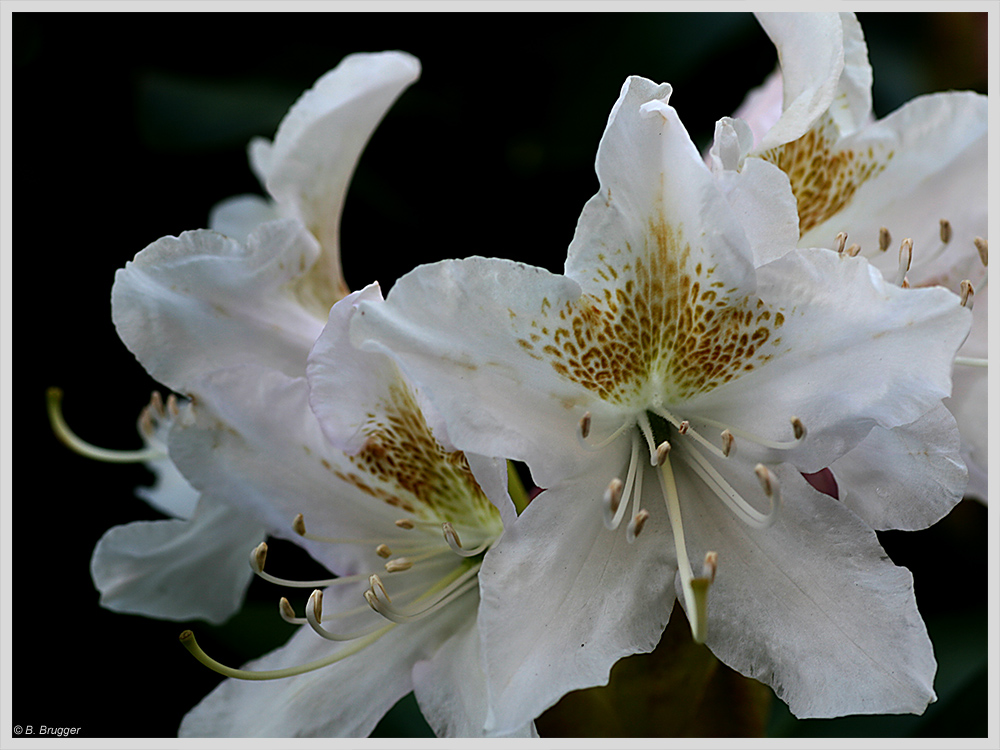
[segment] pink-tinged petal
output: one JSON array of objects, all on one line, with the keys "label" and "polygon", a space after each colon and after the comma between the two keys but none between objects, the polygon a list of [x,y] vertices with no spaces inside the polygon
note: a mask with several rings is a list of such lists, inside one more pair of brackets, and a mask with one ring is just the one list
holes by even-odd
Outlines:
[{"label": "pink-tinged petal", "polygon": [[833,103],[844,66],[844,35],[842,19],[836,13],[757,13],[758,20],[777,49],[782,72],[783,90],[783,113],[760,142],[760,148],[770,148],[799,138]]},{"label": "pink-tinged petal", "polygon": [[112,294],[112,314],[119,336],[154,378],[180,393],[188,392],[193,378],[211,370],[251,362],[272,367],[293,376],[304,373],[306,356],[323,324],[304,310],[290,289],[296,278],[314,262],[318,250],[314,239],[296,221],[282,220],[259,226],[244,245],[209,230],[187,232],[178,237],[164,237],[150,245],[117,272]]},{"label": "pink-tinged petal", "polygon": [[769,318],[758,333],[757,347],[766,353],[749,372],[690,400],[685,410],[777,441],[791,440],[790,418],[799,417],[807,433],[800,446],[772,460],[789,460],[805,472],[819,471],[859,442],[876,423],[887,429],[915,421],[950,393],[951,360],[965,336],[972,316],[947,289],[901,289],[888,283],[864,259],[842,256],[824,249],[795,250],[758,270],[758,286],[762,299],[783,301],[771,307]]},{"label": "pink-tinged petal", "polygon": [[[839,502],[812,489],[794,468],[777,467],[784,502],[772,527],[756,531],[743,524],[722,504],[679,485],[689,548],[718,551],[717,573],[708,595],[708,647],[726,664],[771,686],[798,718],[829,717],[860,713],[921,713],[935,697],[932,685],[936,666],[930,641],[916,607],[911,573],[889,561],[872,530]],[[734,487],[748,498],[761,491],[748,467],[748,477],[731,476]]]},{"label": "pink-tinged petal", "polygon": [[[967,494],[985,501],[987,496],[988,444],[988,367],[956,364],[953,371],[953,385],[952,396],[945,400],[945,404],[956,418],[961,436],[963,457],[969,467],[970,479]],[[982,289],[974,295],[973,322],[969,337],[959,352],[959,356],[986,360],[988,353],[988,289]]]},{"label": "pink-tinged petal", "polygon": [[584,479],[547,490],[535,498],[487,556],[480,574],[481,605],[479,620],[492,712],[486,730],[501,733],[522,727],[568,691],[606,683],[613,663],[626,655],[653,650],[666,624],[674,601],[672,582],[676,565],[664,503],[649,500],[660,495],[651,471],[647,472],[644,507],[651,512],[642,532],[630,546],[626,541],[625,522],[612,532],[603,523],[602,497],[611,478],[624,472],[628,457],[611,448],[595,458],[594,471]]},{"label": "pink-tinged petal", "polygon": [[[184,717],[179,731],[180,737],[364,737],[371,733],[378,721],[397,701],[413,689],[411,671],[416,662],[431,658],[450,636],[473,625],[475,596],[467,596],[419,622],[397,625],[372,644],[333,664],[301,675],[270,681],[246,681],[230,678],[225,680]],[[321,637],[304,625],[286,645],[246,665],[246,669],[261,671],[294,667],[357,647],[355,641],[333,643]],[[332,589],[324,593],[324,612],[327,599]],[[192,669],[203,668],[194,663]]]},{"label": "pink-tinged petal", "polygon": [[[414,694],[424,716],[438,737],[482,737],[487,716],[487,689],[480,651],[480,636],[478,627],[473,625],[460,629],[440,647],[433,658],[415,663],[413,670]],[[525,726],[501,736],[516,737],[538,737],[530,720]]]},{"label": "pink-tinged petal", "polygon": [[345,193],[361,153],[379,122],[404,89],[420,75],[420,65],[417,59],[403,51],[350,55],[324,76],[294,104],[280,125],[272,145],[268,148],[259,141],[252,145],[251,160],[257,172],[266,174],[266,188],[277,203],[282,215],[299,219],[317,238],[322,249],[321,257],[303,280],[302,296],[311,300],[317,312],[323,314],[348,291],[340,269],[339,226]]},{"label": "pink-tinged petal", "polygon": [[959,452],[960,441],[954,418],[945,406],[938,406],[913,423],[888,430],[876,426],[861,443],[830,466],[840,490],[839,499],[874,529],[918,530],[927,527],[941,519],[962,499],[968,476]]},{"label": "pink-tinged petal", "polygon": [[190,520],[141,521],[114,527],[105,533],[97,544],[91,563],[91,574],[101,595],[100,604],[110,610],[178,621],[200,619],[217,624],[223,622],[239,609],[252,576],[247,560],[248,553],[264,538],[264,529],[256,520],[211,497],[202,496],[195,514]]},{"label": "pink-tinged petal", "polygon": [[745,122],[751,130],[753,141],[751,148],[755,148],[759,146],[763,138],[778,121],[782,113],[783,97],[783,82],[780,67],[771,73],[762,85],[750,91],[744,101],[734,113],[733,118]]}]

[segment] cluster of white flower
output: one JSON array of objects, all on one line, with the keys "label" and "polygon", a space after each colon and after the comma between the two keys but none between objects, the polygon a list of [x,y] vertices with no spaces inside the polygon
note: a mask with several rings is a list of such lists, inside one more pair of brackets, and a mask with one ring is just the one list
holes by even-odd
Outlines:
[{"label": "cluster of white flower", "polygon": [[[56,392],[49,405],[59,435],[96,458],[146,461],[160,480],[146,498],[175,519],[113,528],[99,542],[91,567],[105,607],[163,618],[223,621],[239,608],[252,575],[312,592],[301,614],[283,597],[276,615],[302,626],[286,645],[238,670],[217,663],[186,630],[181,640],[200,661],[228,677],[186,716],[180,733],[189,736],[366,736],[390,707],[410,690],[440,736],[532,736],[534,719],[570,690],[604,684],[616,660],[655,648],[678,599],[694,636],[728,666],[770,685],[798,717],[920,712],[934,699],[935,658],[914,598],[911,575],[886,557],[874,530],[925,528],[942,518],[967,493],[986,499],[986,96],[956,91],[918,98],[876,123],[871,116],[871,70],[860,26],[852,14],[761,14],[758,19],[778,49],[781,68],[734,116],[720,119],[709,155],[699,154],[670,102],[671,86],[632,76],[624,84],[596,153],[600,190],[583,208],[562,275],[502,259],[475,257],[420,266],[399,280],[384,300],[377,283],[349,293],[340,268],[339,224],[344,195],[362,149],[384,113],[419,73],[419,61],[401,52],[351,55],[293,105],[272,142],[251,143],[251,164],[270,197],[232,198],[213,211],[212,228],[159,239],[118,272],[112,294],[114,323],[123,341],[153,377],[180,396],[151,402],[139,422],[148,449],[129,455],[106,454],[79,441],[61,421]],[[327,581],[284,581],[265,571],[267,535],[293,540],[337,575]],[[523,462],[542,491],[529,504],[510,478],[510,460]]]}]

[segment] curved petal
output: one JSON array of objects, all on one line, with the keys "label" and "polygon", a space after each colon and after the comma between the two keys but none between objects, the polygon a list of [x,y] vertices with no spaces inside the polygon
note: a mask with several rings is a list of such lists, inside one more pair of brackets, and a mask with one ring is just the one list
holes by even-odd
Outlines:
[{"label": "curved petal", "polygon": [[148,487],[140,486],[135,489],[136,495],[164,514],[182,519],[190,519],[195,512],[200,495],[187,481],[168,457],[164,454],[163,458],[149,461],[144,464],[154,475],[155,481],[153,485]]},{"label": "curved petal", "polygon": [[264,223],[281,218],[274,205],[258,195],[240,195],[221,201],[212,208],[209,217],[209,228],[226,236],[245,244],[256,227]]},{"label": "curved petal", "polygon": [[117,272],[112,292],[112,315],[119,336],[152,376],[180,393],[190,392],[190,382],[200,374],[217,368],[252,362],[270,366],[292,375],[303,373],[307,354],[323,323],[305,312],[289,289],[291,282],[316,259],[316,241],[295,221],[283,220],[259,226],[251,235],[246,246],[209,230],[187,232],[178,237],[164,237],[150,245]]},{"label": "curved petal", "polygon": [[[829,717],[859,713],[921,713],[935,697],[932,686],[936,666],[931,644],[915,604],[911,573],[890,563],[871,529],[837,501],[812,489],[791,466],[777,467],[784,502],[775,525],[761,531],[748,528],[719,503],[681,493],[690,545],[719,552],[717,574],[709,594],[708,646],[724,662],[744,674],[768,683],[798,717]],[[735,489],[749,495],[752,476],[743,483],[734,478]]]},{"label": "curved petal", "polygon": [[[180,737],[361,737],[369,735],[380,718],[401,698],[413,689],[411,671],[415,662],[432,657],[449,636],[470,626],[470,607],[474,607],[475,597],[466,596],[467,602],[456,602],[424,620],[392,627],[380,638],[359,652],[318,670],[280,680],[262,681],[225,680],[184,717],[179,732]],[[294,667],[357,647],[357,642],[330,643],[305,626],[284,646],[246,665],[246,669],[257,671]]]},{"label": "curved petal", "polygon": [[[621,451],[608,451],[598,458],[591,476],[547,490],[533,500],[487,556],[480,574],[481,603],[479,625],[490,696],[491,715],[485,728],[492,733],[515,732],[570,690],[606,683],[613,664],[625,655],[653,650],[667,622],[674,600],[672,581],[676,565],[664,504],[647,502],[650,516],[641,535],[629,546],[624,525],[612,532],[603,527],[601,499],[610,478],[620,473],[628,461]],[[653,477],[647,480],[646,497],[660,495]]]},{"label": "curved petal", "polygon": [[247,554],[264,537],[264,531],[257,521],[208,496],[202,496],[195,514],[190,520],[141,521],[115,527],[106,532],[98,542],[91,563],[91,572],[95,585],[101,593],[100,604],[111,610],[173,620],[203,619],[213,623],[222,623],[240,607],[252,576]]},{"label": "curved petal", "polygon": [[[432,659],[418,662],[413,667],[414,694],[422,712],[438,737],[482,737],[487,715],[487,686],[481,663],[479,629],[474,625],[460,629],[442,645]],[[538,737],[530,723],[504,736],[515,737]]]},{"label": "curved petal", "polygon": [[389,354],[426,393],[446,421],[450,441],[465,451],[532,461],[537,481],[549,485],[561,476],[584,464],[588,455],[576,444],[577,422],[588,408],[601,420],[600,402],[583,388],[559,376],[532,343],[532,335],[541,338],[545,313],[558,320],[558,311],[580,299],[579,286],[571,280],[540,269],[500,259],[472,258],[421,266],[398,280],[384,303],[362,302],[351,324],[351,340],[362,349],[374,349]]},{"label": "curved petal", "polygon": [[[783,83],[780,66],[767,77],[762,85],[750,91],[732,117],[746,123],[752,132],[753,140],[751,148],[758,148],[763,138],[779,119],[782,113]],[[718,142],[718,130],[715,141]]]},{"label": "curved petal", "polygon": [[[801,246],[832,247],[837,233],[846,230],[850,242],[858,242],[866,255],[890,277],[898,267],[898,241],[905,237],[913,240],[913,257],[909,279],[913,286],[939,282],[938,278],[950,265],[949,253],[934,261],[934,257],[941,246],[939,221],[946,218],[952,226],[951,248],[958,248],[973,264],[977,259],[972,239],[987,236],[987,96],[967,92],[949,92],[917,97],[885,118],[833,143],[821,146],[841,154],[841,160],[830,160],[831,169],[841,169],[829,175],[839,199],[826,198],[814,221],[801,221],[802,208],[800,195]],[[878,251],[880,227],[887,227],[897,244],[887,252]],[[952,280],[955,290],[962,277]]]},{"label": "curved petal", "polygon": [[938,406],[913,423],[888,430],[877,427],[855,448],[833,463],[830,467],[840,489],[840,500],[874,529],[916,530],[928,527],[943,518],[962,498],[969,477],[959,453],[960,440],[954,419],[945,406]]},{"label": "curved petal", "polygon": [[[774,355],[760,366],[686,404],[692,414],[699,414],[777,440],[790,439],[789,418],[798,416],[808,432],[801,446],[776,460],[788,460],[807,473],[821,470],[856,444],[876,423],[887,428],[909,424],[937,405],[950,391],[951,360],[968,331],[971,316],[954,295],[943,289],[901,289],[887,283],[864,259],[841,256],[829,250],[796,250],[758,270],[759,293],[764,300],[778,300],[769,341]],[[864,387],[845,387],[845,383],[865,383]]]},{"label": "curved petal", "polygon": [[266,187],[277,203],[282,215],[299,219],[319,241],[323,253],[303,279],[300,289],[301,298],[313,302],[316,313],[325,315],[334,302],[348,293],[340,268],[339,227],[344,196],[358,159],[378,123],[403,90],[419,76],[420,66],[418,59],[402,51],[351,55],[323,76],[294,104],[280,125],[270,150],[259,143],[254,145],[251,159],[256,169],[266,173]]},{"label": "curved petal", "polygon": [[762,139],[760,148],[770,148],[799,138],[833,103],[844,66],[844,39],[843,22],[837,13],[756,13],[756,17],[777,49],[783,81],[783,114]]}]

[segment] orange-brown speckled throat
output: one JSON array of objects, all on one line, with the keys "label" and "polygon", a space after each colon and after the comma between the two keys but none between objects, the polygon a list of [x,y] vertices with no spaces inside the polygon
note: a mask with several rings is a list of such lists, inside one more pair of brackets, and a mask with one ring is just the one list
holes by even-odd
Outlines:
[{"label": "orange-brown speckled throat", "polygon": [[546,298],[528,327],[512,313],[519,344],[533,359],[548,360],[554,370],[610,403],[637,405],[652,396],[670,404],[716,388],[770,359],[780,339],[772,335],[784,323],[784,314],[755,297],[743,295],[717,278],[716,269],[693,259],[693,251],[674,227],[651,221],[644,251],[636,253],[628,244],[600,257],[602,263],[592,280],[603,287],[601,295],[587,294],[554,310]]},{"label": "orange-brown speckled throat", "polygon": [[499,523],[499,515],[475,480],[465,456],[461,451],[447,451],[434,437],[409,387],[400,382],[390,389],[390,397],[384,401],[382,413],[370,413],[364,431],[368,438],[360,451],[349,459],[358,471],[343,471],[324,463],[337,477],[364,492],[423,520],[441,523],[445,521],[488,531]]},{"label": "orange-brown speckled throat", "polygon": [[798,140],[766,150],[759,157],[777,166],[788,175],[797,204],[800,236],[822,223],[846,207],[852,200],[858,188],[868,180],[882,172],[895,153],[891,150],[877,150],[877,146],[869,146],[864,152],[835,148],[840,132],[828,113]]}]

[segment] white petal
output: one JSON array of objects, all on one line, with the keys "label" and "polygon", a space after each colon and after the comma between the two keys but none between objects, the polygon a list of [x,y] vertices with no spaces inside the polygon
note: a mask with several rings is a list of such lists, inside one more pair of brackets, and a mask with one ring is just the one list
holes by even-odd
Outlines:
[{"label": "white petal", "polygon": [[147,487],[140,486],[135,489],[136,495],[164,514],[182,519],[189,519],[194,514],[200,495],[187,481],[166,454],[162,458],[147,462],[144,464],[155,476],[154,485]]},{"label": "white petal", "polygon": [[[936,666],[930,642],[914,601],[911,573],[890,563],[871,529],[832,498],[815,491],[791,467],[777,467],[784,502],[775,525],[760,532],[747,527],[718,502],[690,496],[680,487],[689,547],[718,551],[717,575],[710,589],[707,644],[722,661],[744,674],[770,684],[798,718],[829,717],[857,713],[921,713],[934,698],[932,686]],[[737,490],[751,496],[753,477],[732,479]]]},{"label": "white petal", "polygon": [[282,215],[300,219],[313,233],[322,247],[322,255],[310,275],[317,300],[327,309],[347,291],[340,268],[339,245],[339,226],[344,197],[352,174],[363,149],[380,120],[402,91],[420,75],[418,59],[401,51],[350,55],[325,75],[295,103],[280,125],[273,144],[265,157],[256,146],[251,159],[257,169],[266,171],[266,187],[277,203]]},{"label": "white petal", "polygon": [[889,284],[864,259],[839,256],[830,250],[796,250],[758,270],[759,291],[763,300],[781,301],[782,323],[774,316],[767,344],[775,354],[759,367],[687,403],[689,410],[776,440],[790,440],[790,417],[799,416],[807,431],[806,440],[785,458],[807,472],[819,471],[856,444],[876,423],[888,428],[910,423],[938,404],[950,391],[951,359],[966,334],[971,316],[954,295],[942,289],[900,289]]},{"label": "white petal", "polygon": [[203,496],[191,520],[141,521],[115,527],[106,532],[97,544],[91,563],[91,574],[101,594],[101,605],[112,610],[172,620],[202,619],[215,623],[222,623],[239,608],[252,576],[247,560],[248,552],[264,538],[264,530],[257,521],[210,497]]},{"label": "white petal", "polygon": [[[369,734],[383,715],[401,698],[413,689],[411,670],[416,661],[430,658],[451,634],[470,627],[475,598],[466,596],[472,603],[456,602],[422,621],[397,626],[363,650],[329,666],[301,675],[273,681],[244,681],[228,678],[185,716],[178,733],[183,737],[363,737]],[[339,649],[352,648],[353,642],[333,643],[321,638],[305,625],[286,645],[257,660],[250,662],[245,668],[258,671],[291,667],[326,657]],[[324,595],[324,612],[326,608],[327,591]]]},{"label": "white petal", "polygon": [[[459,630],[439,649],[432,659],[415,663],[413,671],[414,693],[422,712],[438,737],[482,737],[487,715],[487,688],[481,662],[479,629],[473,625]],[[503,735],[515,737],[537,737],[533,730],[534,725],[530,722],[519,730]]]},{"label": "white petal", "polygon": [[[799,245],[832,247],[837,232],[846,231],[850,242],[860,243],[863,252],[891,278],[898,265],[898,246],[903,237],[913,240],[913,259],[909,279],[912,286],[943,282],[938,277],[949,268],[951,250],[935,262],[928,260],[940,249],[940,218],[950,221],[953,232],[950,248],[957,248],[974,266],[977,259],[972,238],[987,236],[987,97],[967,92],[948,92],[916,98],[885,118],[835,143],[835,151],[853,153],[859,162],[872,161],[876,166],[874,173],[859,183],[854,178],[848,203],[835,213],[821,212],[827,218],[804,232]],[[888,227],[894,243],[886,253],[878,251],[879,228]],[[854,168],[854,174],[863,174],[864,169]],[[957,290],[958,278],[949,284]]]},{"label": "white petal", "polygon": [[748,123],[740,119],[727,117],[719,120],[716,124],[714,140],[710,152],[710,165],[716,175],[723,171],[737,171],[742,167],[744,158],[753,147],[753,133]]},{"label": "white petal", "polygon": [[405,372],[427,393],[447,423],[450,440],[465,451],[532,461],[537,481],[548,484],[586,462],[588,455],[577,446],[578,421],[588,409],[600,420],[600,402],[581,386],[560,377],[529,340],[536,328],[540,336],[547,310],[553,316],[566,305],[573,305],[580,297],[579,286],[571,280],[540,269],[505,260],[473,258],[462,261],[446,261],[417,268],[397,281],[384,304],[362,303],[351,325],[351,340],[363,349],[374,348],[395,357]]},{"label": "white petal", "polygon": [[841,502],[856,513],[872,528],[914,530],[925,528],[941,519],[962,499],[968,476],[959,454],[959,438],[954,419],[945,406],[939,406],[913,423],[888,430],[877,427],[855,448],[830,466],[837,481]]},{"label": "white petal", "polygon": [[796,139],[806,132],[815,120],[828,109],[836,96],[838,83],[844,67],[844,36],[842,20],[835,13],[757,13],[757,18],[777,49],[783,78],[783,113],[761,142],[758,148],[765,149]]},{"label": "white petal", "polygon": [[317,252],[315,241],[296,221],[283,220],[259,226],[245,246],[209,230],[188,231],[177,238],[164,237],[150,245],[117,272],[112,294],[112,314],[119,335],[152,376],[178,392],[188,392],[191,380],[201,373],[246,362],[265,364],[293,375],[303,373],[308,351],[323,325],[304,310],[289,289],[290,283],[313,263]]},{"label": "white petal", "polygon": [[245,244],[253,230],[261,224],[280,218],[275,206],[259,196],[253,195],[240,195],[221,201],[212,208],[209,218],[209,228]]},{"label": "white petal", "polygon": [[567,691],[606,683],[613,663],[628,654],[653,650],[669,618],[674,598],[672,582],[676,566],[664,505],[649,499],[661,497],[653,472],[648,470],[644,506],[651,514],[641,535],[629,546],[624,522],[615,532],[603,527],[601,499],[610,478],[624,471],[627,460],[618,450],[598,459],[590,478],[547,490],[533,500],[487,556],[479,578],[482,598],[479,621],[493,713],[486,729],[492,732],[515,731],[553,704]]},{"label": "white petal", "polygon": [[839,14],[843,27],[844,67],[838,83],[836,95],[829,110],[842,135],[848,135],[869,122],[872,118],[872,90],[873,75],[868,56],[868,51],[861,25],[854,13],[843,12]]}]

